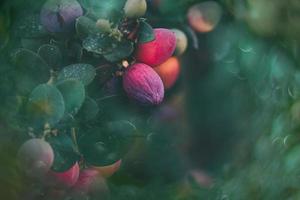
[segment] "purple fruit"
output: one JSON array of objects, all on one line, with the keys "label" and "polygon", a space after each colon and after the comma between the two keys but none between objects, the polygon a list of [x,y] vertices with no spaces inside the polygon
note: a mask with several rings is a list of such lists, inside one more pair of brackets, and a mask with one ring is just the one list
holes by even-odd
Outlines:
[{"label": "purple fruit", "polygon": [[83,11],[81,5],[75,0],[47,0],[45,4],[43,6],[40,13],[40,19],[43,26],[50,32],[57,33],[66,32],[70,32],[74,30],[76,18],[77,18],[83,15]]},{"label": "purple fruit", "polygon": [[128,97],[141,104],[142,105],[157,105],[161,103],[164,97],[164,86],[162,81],[158,74],[149,66],[145,64],[141,63],[136,63],[130,67],[123,77],[123,87],[126,92]]}]

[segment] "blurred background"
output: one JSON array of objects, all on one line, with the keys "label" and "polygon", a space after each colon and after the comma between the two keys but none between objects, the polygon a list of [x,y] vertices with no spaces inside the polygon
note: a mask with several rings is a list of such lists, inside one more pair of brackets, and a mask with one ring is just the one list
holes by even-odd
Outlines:
[{"label": "blurred background", "polygon": [[[175,85],[166,92],[163,104],[151,109],[137,107],[120,94],[107,99],[103,98],[99,104],[101,110],[96,121],[98,125],[113,120],[129,120],[143,137],[137,137],[130,144],[119,171],[107,180],[111,199],[160,199],[169,200],[210,199],[223,200],[260,199],[267,200],[300,199],[300,140],[298,131],[300,127],[300,73],[299,69],[300,59],[300,0],[226,0],[212,1],[190,0],[147,0],[148,9],[145,17],[153,28],[163,27],[182,30],[188,38],[188,49],[179,57],[181,73]],[[51,39],[46,38],[22,38],[22,32],[16,32],[15,26],[25,20],[24,16],[39,12],[45,1],[23,0],[5,0],[0,3],[0,123],[0,199],[25,199],[20,194],[41,190],[34,181],[26,179],[19,171],[15,158],[18,148],[28,136],[19,113],[22,97],[14,95],[24,85],[23,72],[13,70],[10,63],[10,56],[16,46],[33,50]],[[101,12],[111,12],[122,9],[125,1],[109,0],[77,0],[82,4],[91,6]],[[89,91],[93,97],[101,99],[105,94],[104,83],[89,87]],[[202,13],[202,18],[192,21],[196,12]],[[98,128],[93,125],[84,129],[91,131]],[[47,199],[47,197],[34,197],[30,199]]]}]

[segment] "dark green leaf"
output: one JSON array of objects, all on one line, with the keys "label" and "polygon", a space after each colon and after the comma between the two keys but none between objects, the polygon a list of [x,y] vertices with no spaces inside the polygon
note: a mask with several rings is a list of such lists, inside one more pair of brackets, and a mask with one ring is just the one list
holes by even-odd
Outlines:
[{"label": "dark green leaf", "polygon": [[38,53],[50,67],[55,68],[56,68],[61,64],[62,60],[62,55],[60,49],[56,46],[48,44],[44,44],[46,45],[42,45],[38,50]]},{"label": "dark green leaf", "polygon": [[22,47],[26,49],[28,49],[35,52],[39,49],[39,47],[45,43],[46,43],[46,40],[43,38],[22,38],[21,41]]},{"label": "dark green leaf", "polygon": [[28,102],[27,108],[29,116],[34,126],[42,127],[45,123],[55,124],[56,123],[62,118],[65,110],[65,106],[64,102],[63,97],[59,90],[53,86],[48,84],[41,84],[34,89],[30,95]]},{"label": "dark green leaf", "polygon": [[111,48],[112,41],[107,37],[98,35],[91,35],[84,39],[82,44],[83,48],[90,52],[101,54],[103,54],[108,51],[106,50],[110,48]]},{"label": "dark green leaf", "polygon": [[112,46],[112,47],[109,52],[104,53],[103,55],[108,61],[113,62],[119,61],[131,55],[134,50],[133,43],[129,41],[123,41],[121,42],[116,44]]},{"label": "dark green leaf", "polygon": [[99,29],[96,26],[96,22],[85,16],[82,16],[78,18],[77,17],[75,26],[77,34],[81,37],[84,37],[89,35],[90,34],[95,34],[99,33]]},{"label": "dark green leaf", "polygon": [[152,41],[156,38],[155,37],[153,29],[148,23],[142,20],[141,19],[140,24],[138,35],[138,39],[139,43],[144,43]]},{"label": "dark green leaf", "polygon": [[118,152],[118,145],[114,137],[113,137],[107,132],[100,129],[93,129],[92,132],[89,132],[79,139],[79,145],[80,151],[83,155],[87,163],[96,166],[102,166],[112,164],[121,158],[119,153]]},{"label": "dark green leaf", "polygon": [[28,15],[24,17],[21,17],[19,21],[16,26],[16,30],[15,31],[16,35],[22,38],[32,38],[43,37],[47,35],[47,32],[43,27],[40,22],[39,17],[38,15]]},{"label": "dark green leaf", "polygon": [[80,64],[75,64],[64,67],[60,72],[57,79],[60,81],[68,79],[75,79],[80,81],[85,85],[86,85],[90,84],[93,80],[96,74],[95,68],[91,65],[87,64],[82,64],[78,63]]},{"label": "dark green leaf", "polygon": [[49,74],[49,70],[50,69],[46,62],[37,54],[34,52],[26,49],[22,49],[22,48],[14,52],[12,56],[12,60],[14,64],[18,69],[19,70],[26,71],[30,70],[30,72],[36,71],[36,73],[41,73],[43,74],[39,74],[42,75],[46,73],[42,73],[43,72],[44,71],[48,72],[47,74]]},{"label": "dark green leaf", "polygon": [[14,67],[15,72],[14,76],[16,84],[17,90],[20,93],[24,95],[28,95],[35,86],[39,84],[47,82],[50,77],[50,69],[43,59],[37,54],[29,50],[25,49],[19,49],[12,55],[12,59],[15,69]]},{"label": "dark green leaf", "polygon": [[64,99],[65,105],[65,114],[68,115],[73,115],[77,113],[84,101],[85,97],[85,90],[84,86],[80,81],[73,79],[68,79],[70,80],[65,80],[58,83],[57,83],[56,87],[58,88],[62,95]]},{"label": "dark green leaf", "polygon": [[80,155],[76,152],[75,148],[76,149],[71,137],[66,134],[61,133],[56,136],[50,137],[48,141],[52,147],[54,151],[55,156],[54,158],[54,162],[51,169],[57,172],[63,172],[71,168],[76,162],[80,160]]},{"label": "dark green leaf", "polygon": [[77,115],[79,119],[80,119],[84,121],[88,121],[94,118],[95,118],[99,111],[99,107],[96,101],[89,97],[86,97],[86,98],[82,106]]}]

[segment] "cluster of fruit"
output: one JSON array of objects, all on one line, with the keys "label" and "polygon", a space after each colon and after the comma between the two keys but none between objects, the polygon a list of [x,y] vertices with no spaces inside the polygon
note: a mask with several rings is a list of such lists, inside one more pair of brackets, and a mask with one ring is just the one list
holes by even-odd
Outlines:
[{"label": "cluster of fruit", "polygon": [[[121,167],[121,153],[111,153],[109,145],[123,147],[126,139],[122,136],[114,141],[120,135],[112,135],[103,133],[96,135],[99,121],[96,117],[99,111],[98,102],[92,98],[104,97],[97,94],[90,98],[90,85],[96,85],[96,91],[103,89],[103,82],[106,86],[115,78],[122,81],[122,87],[128,98],[142,106],[156,106],[163,102],[165,92],[174,86],[180,74],[180,66],[179,57],[187,50],[188,40],[184,32],[178,29],[152,28],[143,17],[147,9],[147,0],[127,0],[125,4],[115,1],[110,2],[111,5],[116,4],[114,9],[105,8],[101,7],[103,13],[99,12],[98,7],[90,1],[70,0],[46,0],[39,13],[39,18],[35,14],[26,16],[16,27],[18,39],[21,39],[21,48],[14,52],[12,58],[15,69],[12,76],[19,82],[15,94],[20,99],[19,114],[25,119],[21,126],[33,139],[28,140],[19,148],[18,159],[26,175],[40,181],[48,188],[52,188],[63,193],[70,191],[74,196],[87,195],[91,196],[95,193],[107,194],[106,178],[112,175]],[[199,3],[189,9],[187,18],[190,25],[196,32],[207,32],[212,31],[220,19],[221,9],[219,5],[213,2]],[[103,72],[103,66],[108,66],[108,70]],[[122,129],[125,135],[129,137],[126,131]],[[91,134],[87,133],[86,129],[90,129]],[[94,65],[100,66],[94,69]],[[119,3],[122,9],[118,8]]]},{"label": "cluster of fruit", "polygon": [[[141,17],[145,14],[147,5],[145,0],[127,0],[117,21],[113,21],[88,11],[77,0],[47,0],[41,9],[39,19],[42,26],[35,27],[19,26],[26,33],[29,28],[32,37],[36,35],[40,37],[53,38],[64,42],[60,43],[43,44],[36,53],[31,50],[23,48],[16,51],[13,55],[14,65],[19,66],[39,64],[42,65],[29,67],[41,70],[41,74],[37,79],[38,87],[35,83],[21,93],[30,97],[24,102],[25,107],[27,127],[34,133],[29,135],[36,138],[27,140],[19,149],[18,160],[27,176],[42,182],[44,186],[63,193],[70,191],[74,196],[85,195],[93,196],[94,193],[108,193],[105,178],[110,176],[118,170],[121,164],[120,157],[112,159],[101,165],[93,165],[82,151],[93,151],[77,147],[78,135],[68,132],[79,128],[74,121],[85,123],[89,120],[82,119],[82,112],[87,104],[89,109],[85,112],[89,119],[97,114],[97,102],[87,96],[87,87],[94,79],[97,70],[91,65],[95,59],[102,60],[112,68],[110,77],[123,77],[123,88],[129,98],[141,105],[146,106],[159,105],[163,100],[165,90],[170,89],[179,77],[180,67],[178,56],[184,53],[187,47],[187,36],[181,31],[176,29],[172,30],[161,28],[153,28]],[[64,59],[64,45],[71,40],[80,41],[85,52],[80,52],[92,60],[90,64],[72,64],[68,61],[58,61]],[[67,67],[60,69],[61,62],[69,63]],[[88,148],[92,148],[93,144],[87,144]],[[34,42],[39,40],[34,38]],[[60,150],[65,152],[60,154]],[[43,82],[47,79],[47,83]]]}]

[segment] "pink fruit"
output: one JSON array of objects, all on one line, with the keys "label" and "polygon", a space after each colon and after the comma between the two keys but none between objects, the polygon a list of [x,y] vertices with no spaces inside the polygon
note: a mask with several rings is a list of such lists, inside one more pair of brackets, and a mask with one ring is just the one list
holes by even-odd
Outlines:
[{"label": "pink fruit", "polygon": [[123,160],[118,160],[118,161],[112,164],[111,165],[98,167],[98,166],[92,167],[95,169],[104,177],[107,178],[111,176],[118,171],[121,165],[122,161]]},{"label": "pink fruit", "polygon": [[81,171],[78,180],[72,189],[73,195],[80,196],[84,196],[97,197],[97,199],[103,199],[108,196],[109,190],[105,180],[96,169],[89,168]]},{"label": "pink fruit", "polygon": [[62,188],[67,188],[71,187],[77,182],[79,175],[80,168],[78,164],[79,163],[75,163],[70,169],[64,172],[59,172],[49,171],[47,177],[45,181],[47,181],[52,185]]},{"label": "pink fruit", "polygon": [[164,86],[162,81],[158,74],[149,66],[145,64],[140,63],[136,63],[129,68],[125,73],[123,77],[123,87],[129,98],[130,98],[142,105],[157,105],[161,103],[164,97]]},{"label": "pink fruit", "polygon": [[18,159],[21,167],[26,173],[28,175],[32,177],[36,177],[39,178],[46,174],[50,169],[53,163],[54,157],[54,153],[52,147],[45,141],[41,139],[31,139],[27,141],[26,141],[20,148],[18,152]]},{"label": "pink fruit", "polygon": [[155,39],[152,41],[144,43],[140,43],[137,48],[136,55],[136,60],[139,62],[144,63],[152,67],[156,66],[162,63],[168,59],[173,53],[176,47],[176,37],[174,33],[170,30],[161,28],[156,28],[158,29],[154,29],[154,31]]}]

